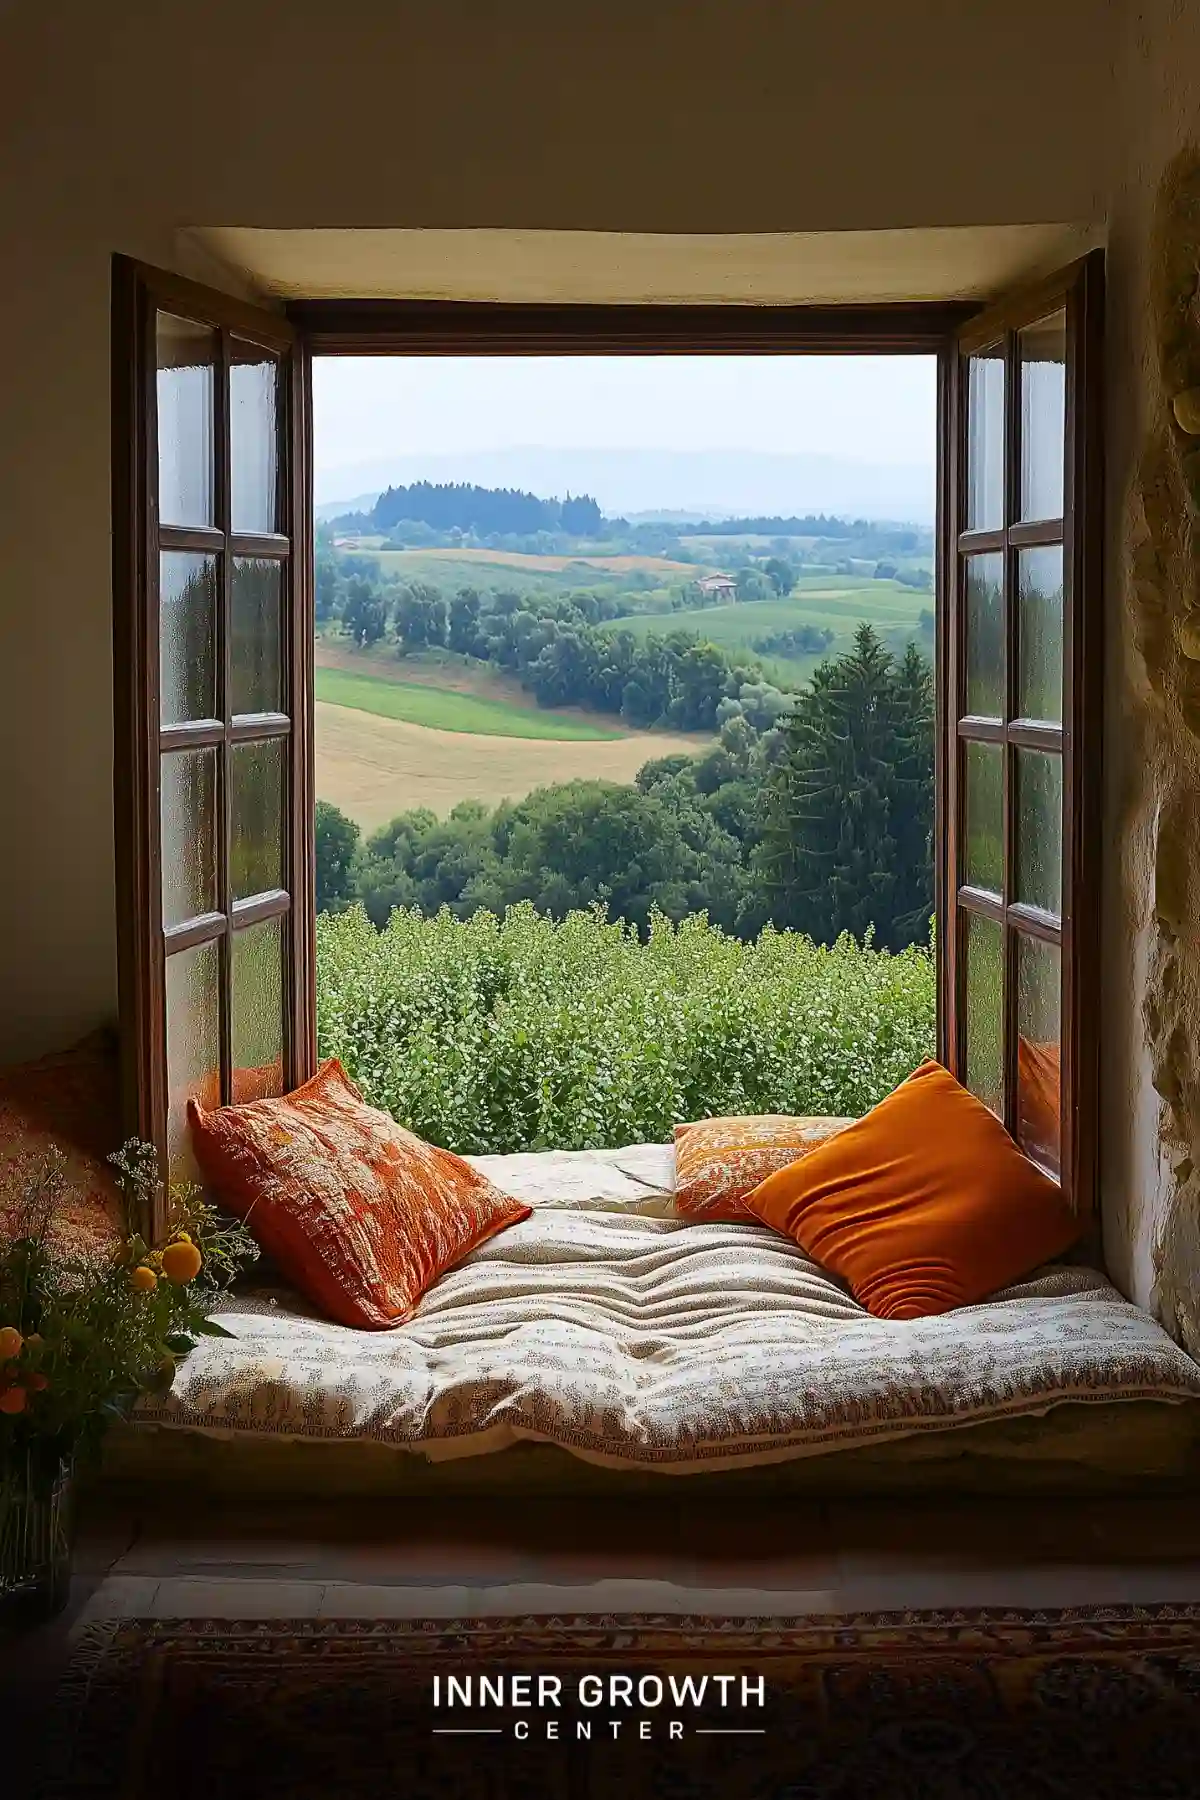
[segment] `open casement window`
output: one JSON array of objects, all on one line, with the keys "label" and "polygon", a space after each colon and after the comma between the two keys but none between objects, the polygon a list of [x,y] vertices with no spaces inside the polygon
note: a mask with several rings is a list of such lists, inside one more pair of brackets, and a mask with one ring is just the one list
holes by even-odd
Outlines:
[{"label": "open casement window", "polygon": [[114,554],[120,977],[129,1121],[180,1176],[191,1173],[184,1117],[192,1094],[212,1104],[280,1091],[309,1075],[315,1059],[311,532],[308,355],[919,354],[940,356],[936,911],[939,919],[939,1053],[1085,1211],[1094,1205],[1102,490],[1100,486],[1102,257],[1098,253],[1011,302],[973,313],[963,303],[870,307],[557,307],[302,300],[275,314],[117,258],[114,291]]},{"label": "open casement window", "polygon": [[127,1112],[141,1136],[157,1146],[173,1179],[192,1176],[185,1103],[193,1094],[208,1106],[281,1092],[310,1073],[314,1059],[311,710],[306,369],[296,332],[285,318],[118,258],[114,270],[114,558],[120,974]]},{"label": "open casement window", "polygon": [[1058,1179],[1077,1210],[1092,1210],[1096,1130],[1097,810],[1100,797],[1099,739],[1101,586],[1100,381],[1103,264],[1099,252],[1032,291],[977,315],[961,330],[949,373],[944,566],[945,625],[942,637],[939,886],[943,1055],[949,1066],[1004,1122],[1028,1154]]}]

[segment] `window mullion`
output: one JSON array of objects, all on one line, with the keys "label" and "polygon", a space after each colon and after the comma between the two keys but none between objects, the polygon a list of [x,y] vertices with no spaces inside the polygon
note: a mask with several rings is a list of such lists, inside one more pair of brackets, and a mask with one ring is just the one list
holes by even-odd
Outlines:
[{"label": "window mullion", "polygon": [[217,630],[218,711],[224,728],[218,749],[217,844],[218,907],[228,923],[219,944],[220,1103],[229,1104],[232,1093],[232,1007],[231,984],[232,952],[230,923],[232,916],[232,814],[230,729],[232,721],[232,597],[230,394],[230,334],[224,329],[220,332],[215,424],[217,525],[222,535],[223,548],[219,558]]},{"label": "window mullion", "polygon": [[1005,733],[1003,773],[1003,901],[1005,911],[1003,933],[1002,1047],[1004,1078],[1004,1121],[1010,1132],[1015,1132],[1017,1120],[1016,989],[1016,942],[1007,911],[1015,900],[1017,812],[1015,749],[1011,740],[1010,726],[1019,709],[1018,554],[1012,540],[1012,527],[1020,518],[1021,416],[1017,334],[1010,329],[1005,335],[1005,404],[1003,602],[1005,660],[1004,679]]}]

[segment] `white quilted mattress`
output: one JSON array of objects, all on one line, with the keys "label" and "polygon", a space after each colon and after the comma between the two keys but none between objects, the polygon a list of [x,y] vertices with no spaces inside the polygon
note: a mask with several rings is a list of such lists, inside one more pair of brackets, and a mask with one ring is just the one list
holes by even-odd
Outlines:
[{"label": "white quilted mattress", "polygon": [[1041,1413],[1065,1401],[1182,1400],[1200,1397],[1200,1368],[1094,1270],[1052,1267],[978,1305],[922,1321],[876,1321],[789,1241],[763,1227],[685,1223],[673,1214],[674,1149],[638,1145],[628,1150],[473,1158],[498,1185],[533,1204],[533,1216],[488,1242],[435,1285],[411,1322],[390,1331],[357,1331],[318,1319],[290,1294],[227,1296],[217,1315],[235,1339],[207,1339],[186,1359],[167,1398],[143,1406],[138,1417],[161,1425],[322,1440],[368,1437],[439,1460],[498,1450],[519,1440],[553,1443],[591,1462],[681,1474],[790,1459],[978,1422]]}]

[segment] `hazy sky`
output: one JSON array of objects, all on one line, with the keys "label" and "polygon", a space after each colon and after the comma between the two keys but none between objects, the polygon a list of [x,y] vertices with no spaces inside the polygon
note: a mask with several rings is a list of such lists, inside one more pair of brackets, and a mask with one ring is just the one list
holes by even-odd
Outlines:
[{"label": "hazy sky", "polygon": [[336,472],[388,455],[491,450],[520,446],[791,452],[814,452],[872,463],[933,469],[936,364],[932,357],[714,357],[462,358],[318,358],[314,365],[315,457],[318,490],[337,492]]}]

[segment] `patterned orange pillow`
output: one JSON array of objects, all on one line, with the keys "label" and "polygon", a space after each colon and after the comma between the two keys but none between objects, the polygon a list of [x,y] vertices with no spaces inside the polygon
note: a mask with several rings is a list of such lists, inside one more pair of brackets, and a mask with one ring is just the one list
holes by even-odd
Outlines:
[{"label": "patterned orange pillow", "polygon": [[100,1030],[67,1050],[0,1072],[0,1238],[21,1231],[22,1189],[41,1172],[51,1148],[62,1154],[64,1189],[50,1216],[48,1239],[53,1246],[68,1254],[110,1256],[120,1240],[125,1211],[118,1183],[106,1157],[122,1143],[119,1065],[115,1034]]},{"label": "patterned orange pillow", "polygon": [[197,1162],[224,1206],[243,1220],[286,1278],[337,1323],[379,1329],[408,1320],[424,1292],[450,1267],[497,1232],[529,1216],[532,1208],[502,1193],[460,1157],[426,1143],[365,1102],[336,1059],[331,1059],[306,1083],[288,1095],[207,1111],[193,1098],[187,1107]]},{"label": "patterned orange pillow", "polygon": [[676,1211],[695,1220],[758,1222],[744,1205],[744,1197],[769,1176],[792,1163],[854,1121],[846,1117],[767,1115],[718,1117],[675,1127],[676,1161]]}]

